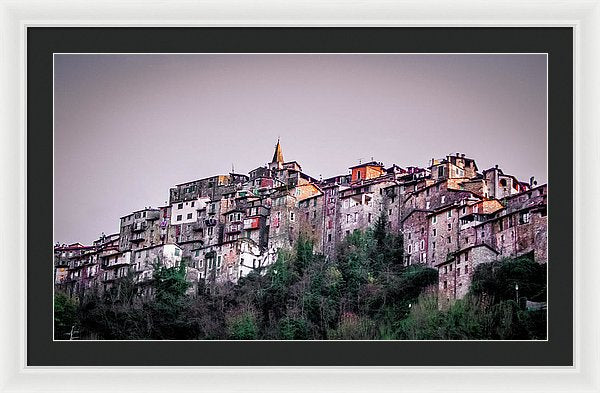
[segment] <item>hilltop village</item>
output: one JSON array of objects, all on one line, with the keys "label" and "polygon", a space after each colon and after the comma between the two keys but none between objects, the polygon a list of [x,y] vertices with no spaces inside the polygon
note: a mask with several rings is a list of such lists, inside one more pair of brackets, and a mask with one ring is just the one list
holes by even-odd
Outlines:
[{"label": "hilltop village", "polygon": [[431,160],[426,168],[389,166],[373,161],[350,167],[349,173],[325,179],[316,179],[304,173],[298,161],[284,161],[282,148],[278,140],[272,161],[245,174],[218,175],[177,185],[170,189],[168,206],[138,210],[120,218],[119,233],[103,235],[91,245],[57,243],[54,247],[54,281],[56,289],[76,297],[93,287],[106,290],[128,275],[132,274],[142,296],[151,296],[153,267],[157,261],[166,266],[174,266],[185,260],[187,279],[191,283],[190,294],[223,282],[235,282],[252,272],[264,272],[266,267],[275,262],[279,249],[292,247],[301,234],[313,240],[315,252],[334,259],[339,245],[352,231],[369,229],[380,217],[385,217],[391,231],[404,234],[404,265],[423,264],[437,269],[439,276],[438,296],[450,300],[461,298],[467,293],[473,270],[477,265],[506,257],[530,256],[538,263],[547,263],[547,185],[537,185],[533,178],[524,183],[496,166],[480,171],[474,160],[458,153]]}]

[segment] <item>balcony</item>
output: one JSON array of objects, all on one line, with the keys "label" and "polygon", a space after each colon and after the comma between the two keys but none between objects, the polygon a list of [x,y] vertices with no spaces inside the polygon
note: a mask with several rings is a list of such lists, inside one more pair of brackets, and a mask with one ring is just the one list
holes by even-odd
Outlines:
[{"label": "balcony", "polygon": [[58,267],[65,267],[69,265],[69,260],[68,258],[64,258],[60,257],[62,258],[55,258],[55,266]]},{"label": "balcony", "polygon": [[473,214],[468,214],[460,218],[460,229],[462,230],[479,225],[485,221],[485,216],[479,214],[471,213]]},{"label": "balcony", "polygon": [[236,224],[231,224],[226,227],[225,232],[226,233],[236,233],[241,232],[241,231],[243,228],[243,224],[241,223],[234,223]]},{"label": "balcony", "polygon": [[205,220],[205,225],[208,226],[213,226],[217,225],[218,221],[214,218],[210,218]]},{"label": "balcony", "polygon": [[134,243],[138,243],[143,241],[145,240],[145,236],[142,234],[138,234],[130,239],[130,242]]},{"label": "balcony", "polygon": [[146,230],[146,226],[147,227],[145,222],[134,222],[132,225],[132,232],[141,232]]}]

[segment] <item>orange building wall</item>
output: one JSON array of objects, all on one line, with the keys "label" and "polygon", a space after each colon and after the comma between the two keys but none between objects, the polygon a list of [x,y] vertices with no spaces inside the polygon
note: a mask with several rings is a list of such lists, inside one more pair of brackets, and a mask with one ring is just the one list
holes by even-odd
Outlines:
[{"label": "orange building wall", "polygon": [[[364,180],[369,179],[376,178],[384,174],[383,168],[376,166],[365,166],[363,167],[352,168],[352,181]],[[358,177],[358,173],[360,173],[360,180]]]}]

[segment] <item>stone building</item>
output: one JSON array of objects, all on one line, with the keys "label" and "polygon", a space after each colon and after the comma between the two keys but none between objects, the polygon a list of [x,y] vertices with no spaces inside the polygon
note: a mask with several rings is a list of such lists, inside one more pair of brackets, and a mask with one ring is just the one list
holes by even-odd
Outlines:
[{"label": "stone building", "polygon": [[148,207],[121,217],[118,234],[101,237],[90,246],[57,244],[54,249],[54,282],[57,289],[76,296],[93,287],[108,290],[125,277],[133,277],[144,296],[151,296],[152,272],[157,261],[171,267],[183,262],[191,285],[190,294],[210,290],[215,284],[235,282],[253,272],[261,274],[276,260],[279,250],[292,247],[301,234],[313,241],[314,251],[334,260],[339,244],[353,231],[370,229],[380,217],[385,217],[390,230],[404,237],[404,265],[422,264],[438,269],[440,300],[449,301],[463,297],[467,291],[476,265],[500,258],[530,255],[539,263],[547,263],[547,185],[536,185],[532,177],[525,183],[495,167],[479,172],[475,160],[459,153],[431,160],[426,168],[415,166],[401,167],[394,164],[387,168],[381,162],[373,161],[352,166],[346,174],[318,180],[305,173],[298,161],[285,161],[282,146],[278,139],[271,161],[244,174],[217,175],[179,184],[169,189],[169,203],[159,208]]}]

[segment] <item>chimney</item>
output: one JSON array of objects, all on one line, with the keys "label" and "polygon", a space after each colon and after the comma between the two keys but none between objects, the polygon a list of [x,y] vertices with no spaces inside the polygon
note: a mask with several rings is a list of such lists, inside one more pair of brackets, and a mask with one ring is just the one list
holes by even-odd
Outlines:
[{"label": "chimney", "polygon": [[530,180],[529,182],[530,186],[534,186],[532,185],[537,184],[537,182],[535,182],[535,179],[533,175],[531,178],[530,176]]},{"label": "chimney", "polygon": [[495,167],[495,169],[498,169],[498,164],[496,164]]},{"label": "chimney", "polygon": [[461,154],[461,157],[464,158],[465,156],[465,154]]},{"label": "chimney", "polygon": [[460,155],[460,154],[458,151],[456,154],[456,157],[459,157]]}]

